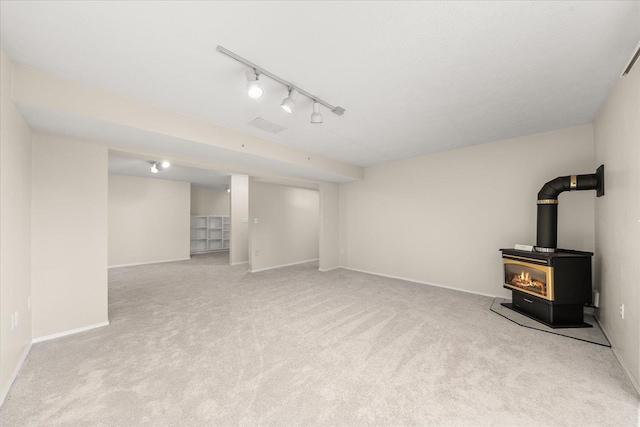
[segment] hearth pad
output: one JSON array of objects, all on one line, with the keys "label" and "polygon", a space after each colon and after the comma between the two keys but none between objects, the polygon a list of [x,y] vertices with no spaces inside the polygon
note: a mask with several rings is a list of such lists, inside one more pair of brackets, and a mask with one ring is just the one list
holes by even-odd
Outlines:
[{"label": "hearth pad", "polygon": [[512,301],[502,298],[494,298],[490,310],[499,315],[521,326],[553,334],[567,337],[607,347],[611,346],[592,314],[584,313],[584,321],[592,326],[588,328],[551,328],[537,321],[519,313],[501,305],[503,303],[509,303]]}]

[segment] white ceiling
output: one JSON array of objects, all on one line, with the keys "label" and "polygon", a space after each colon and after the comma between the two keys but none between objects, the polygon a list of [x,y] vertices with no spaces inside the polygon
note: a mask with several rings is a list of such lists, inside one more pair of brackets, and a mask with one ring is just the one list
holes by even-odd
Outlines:
[{"label": "white ceiling", "polygon": [[[2,44],[13,61],[241,131],[349,163],[363,166],[591,122],[640,39],[640,2],[164,2],[73,2],[1,1],[0,17]],[[246,97],[244,66],[215,51],[219,44],[346,111],[338,117],[322,107],[324,124],[310,125],[311,101],[301,96],[293,116],[285,114],[278,106],[287,93],[284,87],[264,77],[265,96],[256,101]],[[55,112],[33,109],[24,115],[36,128],[81,136],[91,131],[77,120],[55,121]],[[275,135],[246,125],[258,116],[287,128]],[[132,142],[125,131],[112,131],[114,142],[126,145]],[[158,135],[141,133],[136,136],[138,143],[150,143]],[[173,141],[174,149],[180,151],[180,141]]]},{"label": "white ceiling", "polygon": [[149,161],[163,161],[164,159],[155,158],[147,160],[109,153],[108,166],[109,174],[116,175],[136,176],[138,177],[190,182],[193,186],[221,190],[225,189],[229,182],[230,173],[215,171],[173,164],[169,167],[154,174],[150,172],[151,165]]}]

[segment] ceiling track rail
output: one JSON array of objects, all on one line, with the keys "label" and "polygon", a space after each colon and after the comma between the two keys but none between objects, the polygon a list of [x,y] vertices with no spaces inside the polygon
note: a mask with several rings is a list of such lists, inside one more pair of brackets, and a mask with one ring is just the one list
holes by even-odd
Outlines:
[{"label": "ceiling track rail", "polygon": [[628,65],[625,69],[621,76],[622,77],[626,76],[631,70],[634,66],[640,57],[640,43],[637,47],[635,54],[633,55]]},{"label": "ceiling track rail", "polygon": [[270,72],[221,46],[217,46],[217,51],[255,70],[257,73],[262,74],[280,83],[288,88],[289,90],[294,89],[298,91],[299,93],[324,106],[331,110],[334,114],[343,115],[345,111],[345,109],[341,107],[332,105],[318,97],[306,91]]}]

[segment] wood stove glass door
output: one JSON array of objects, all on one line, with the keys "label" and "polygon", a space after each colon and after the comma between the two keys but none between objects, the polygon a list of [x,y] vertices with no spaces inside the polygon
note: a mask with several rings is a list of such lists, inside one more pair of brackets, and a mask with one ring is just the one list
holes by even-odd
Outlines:
[{"label": "wood stove glass door", "polygon": [[505,283],[506,287],[540,297],[549,300],[553,300],[553,285],[552,283],[553,271],[552,267],[542,266],[520,261],[507,259],[503,259],[504,263]]}]

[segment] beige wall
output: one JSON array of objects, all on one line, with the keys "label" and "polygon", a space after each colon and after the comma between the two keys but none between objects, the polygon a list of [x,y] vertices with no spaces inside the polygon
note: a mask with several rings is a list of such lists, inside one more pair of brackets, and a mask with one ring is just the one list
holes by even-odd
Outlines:
[{"label": "beige wall", "polygon": [[[0,381],[1,403],[7,393],[9,384],[16,369],[31,340],[31,312],[28,307],[28,298],[31,292],[31,130],[11,99],[12,63],[0,45],[0,220],[0,233],[1,237],[0,254]],[[11,315],[18,311],[18,326],[12,330],[11,325]]]},{"label": "beige wall", "polygon": [[178,260],[190,258],[190,183],[184,182],[115,175],[109,175],[109,239],[109,266],[117,266]]},{"label": "beige wall", "polygon": [[233,175],[230,177],[231,197],[231,211],[230,220],[231,226],[230,249],[230,265],[239,264],[248,262],[248,238],[249,197],[248,193],[249,177],[245,175]]},{"label": "beige wall", "polygon": [[107,291],[107,169],[108,155],[106,147],[67,137],[33,134],[32,193],[32,259],[33,339],[108,322]]},{"label": "beige wall", "polygon": [[320,214],[319,249],[319,270],[326,271],[339,267],[339,186],[331,183],[324,183],[320,185],[319,194]]},{"label": "beige wall", "polygon": [[[594,173],[592,126],[586,125],[578,127],[490,143],[386,164],[365,169],[365,181],[341,185],[340,192],[341,262],[344,267],[415,280],[487,295],[511,295],[503,289],[500,248],[511,247],[516,243],[535,244],[536,230],[536,195],[544,183],[559,176]],[[594,247],[594,191],[560,195],[558,244],[562,248],[592,251]]]},{"label": "beige wall", "polygon": [[[596,285],[601,291],[600,308],[597,315],[613,346],[614,350],[636,382],[636,388],[640,382],[640,288],[639,283],[640,267],[640,64],[636,64],[631,73],[619,80],[598,115],[594,123],[595,154],[596,164],[605,164],[605,196],[596,199],[595,235],[596,239]],[[625,320],[620,317],[620,304],[625,304]]]},{"label": "beige wall", "polygon": [[230,194],[224,189],[215,189],[203,188],[191,186],[191,215],[215,215],[230,216]]},{"label": "beige wall", "polygon": [[249,255],[251,272],[316,259],[319,259],[319,195],[317,190],[313,190],[259,182],[252,178],[249,185]]}]

